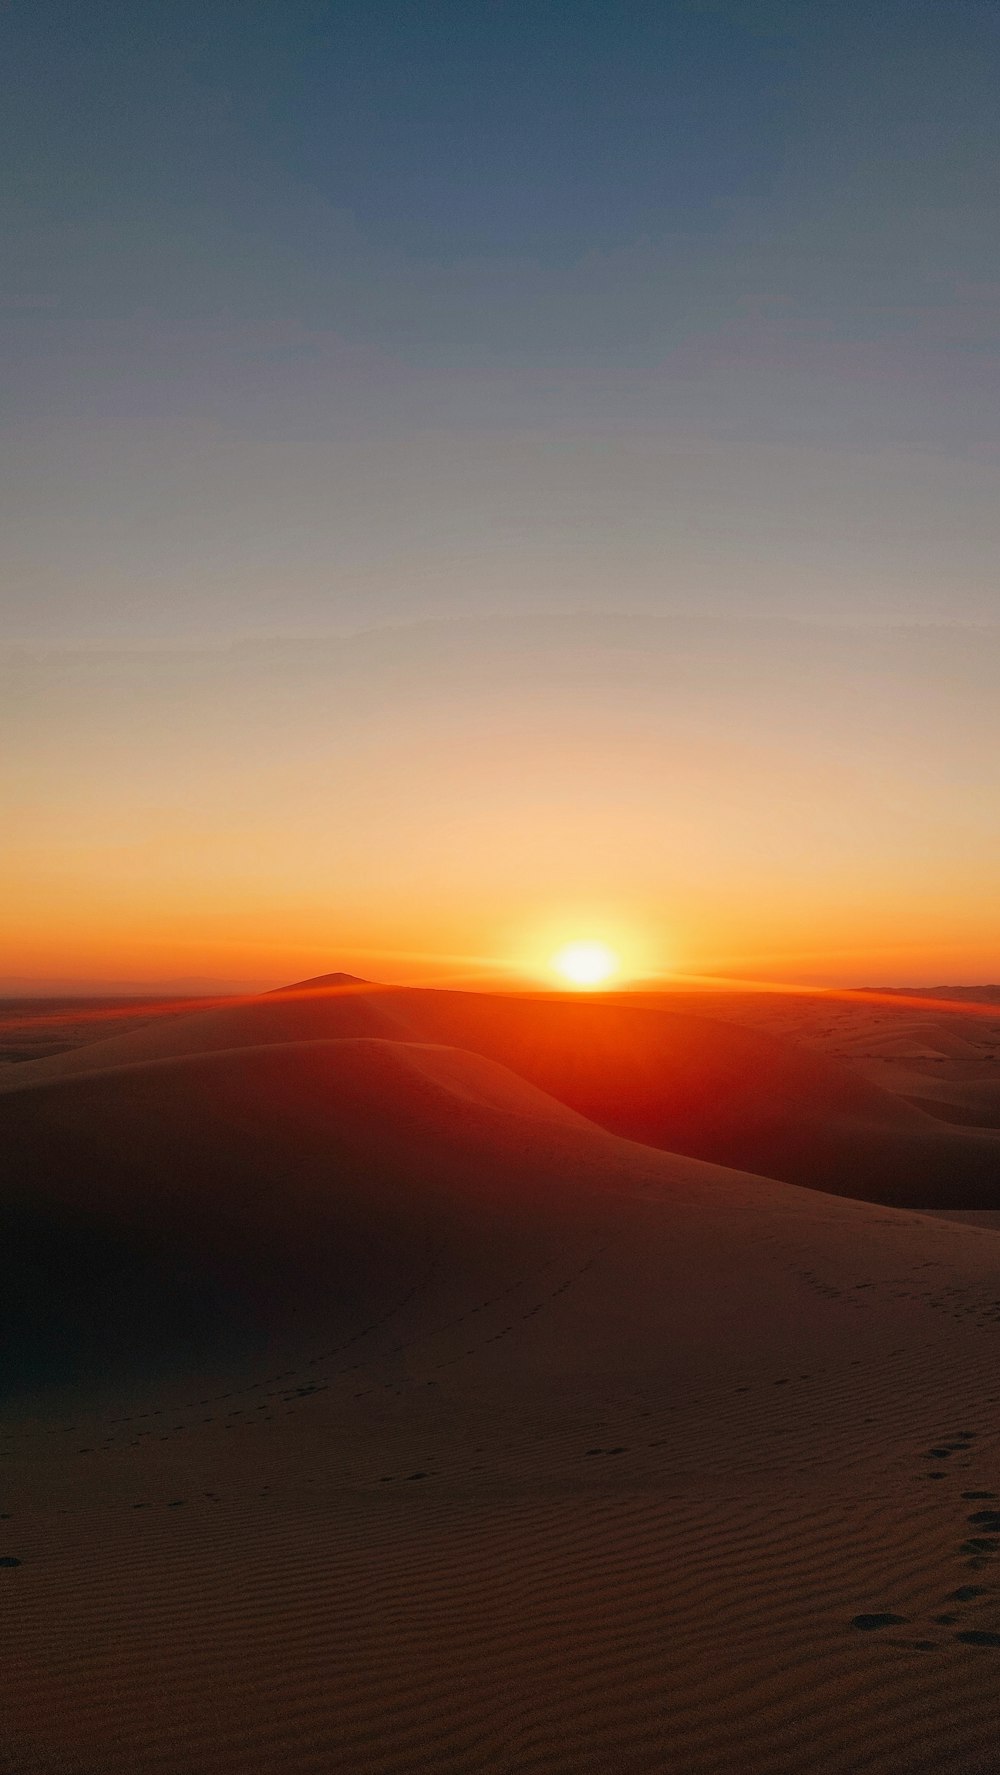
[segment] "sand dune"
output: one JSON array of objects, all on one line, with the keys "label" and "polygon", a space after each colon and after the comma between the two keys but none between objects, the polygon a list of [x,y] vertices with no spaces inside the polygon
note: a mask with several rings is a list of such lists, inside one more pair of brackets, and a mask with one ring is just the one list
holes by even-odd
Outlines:
[{"label": "sand dune", "polygon": [[373,1035],[406,1038],[392,1011],[392,995],[361,982],[344,984],[344,976],[336,975],[326,991],[306,990],[300,987],[231,1002],[179,1017],[159,1018],[139,1028],[84,1043],[38,1061],[30,1061],[0,1070],[0,1090],[19,1090],[27,1084],[130,1063],[271,1043]]},{"label": "sand dune", "polygon": [[858,1062],[858,1069],[881,1087],[901,1096],[940,1119],[959,1125],[1000,1129],[1000,1077],[957,1077],[928,1069],[920,1071],[911,1063],[889,1061]]},{"label": "sand dune", "polygon": [[344,985],[339,977],[329,986],[322,980],[149,1027],[7,1071],[7,1089],[124,1062],[268,1043],[364,1036],[443,1044],[486,1055],[611,1132],[669,1150],[845,1195],[915,1207],[1000,1207],[1000,1140],[992,1130],[951,1127],[913,1103],[876,1085],[837,1060],[759,1030],[669,1007],[669,1002],[635,1005],[624,1000],[515,996]]},{"label": "sand dune", "polygon": [[987,1775],[1000,1728],[998,1551],[1000,1240],[990,1231],[822,1194],[633,1144],[607,1134],[483,1056],[366,1036],[229,1049],[25,1084],[0,1104],[4,1215],[31,1196],[41,1223],[34,1270],[57,1322],[64,1273],[44,1267],[54,1230],[89,1219],[90,1253],[129,1253],[187,1339],[95,1368],[71,1396],[41,1390],[9,1400],[0,1441],[0,1586],[6,1673],[0,1765],[10,1775],[127,1770],[133,1775],[311,1775],[555,1771],[559,1775],[931,1771]]},{"label": "sand dune", "polygon": [[908,1023],[900,1016],[898,1025],[871,1030],[863,1029],[841,1037],[845,1051],[855,1050],[863,1058],[879,1056],[889,1059],[907,1060],[974,1059],[976,1052],[974,1046],[960,1033],[954,1029],[926,1019],[920,1022]]},{"label": "sand dune", "polygon": [[[479,1056],[422,1045],[393,1044],[364,1038],[227,1051],[130,1066],[27,1087],[0,1104],[0,1154],[9,1281],[0,1305],[6,1365],[30,1349],[35,1382],[41,1344],[56,1377],[72,1359],[87,1366],[68,1378],[91,1376],[126,1344],[133,1359],[180,1346],[207,1349],[221,1336],[269,1333],[313,1311],[329,1324],[331,1302],[353,1314],[359,1287],[392,1292],[421,1241],[437,1247],[446,1221],[466,1263],[477,1238],[504,1241],[524,1209],[534,1230],[553,1210],[553,1179],[571,1189],[574,1213],[603,1150],[616,1144],[564,1107]],[[517,1176],[527,1148],[547,1155],[551,1179],[545,1199],[518,1202]]]},{"label": "sand dune", "polygon": [[872,1002],[864,997],[831,1000],[823,995],[714,994],[700,1004],[717,1017],[780,1033],[840,1063],[881,1090],[903,1098],[938,1119],[954,1125],[1000,1129],[1000,1018],[992,1014],[996,988],[968,989],[969,1006],[961,1000],[950,1010],[947,1024],[925,1008],[915,1015],[907,995]]}]

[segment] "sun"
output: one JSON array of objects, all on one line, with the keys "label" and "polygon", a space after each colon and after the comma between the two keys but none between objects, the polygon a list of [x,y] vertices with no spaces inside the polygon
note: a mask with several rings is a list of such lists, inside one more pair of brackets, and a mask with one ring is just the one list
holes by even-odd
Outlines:
[{"label": "sun", "polygon": [[600,988],[620,973],[620,961],[615,951],[601,941],[573,941],[559,950],[551,959],[550,967],[574,988],[582,990]]}]

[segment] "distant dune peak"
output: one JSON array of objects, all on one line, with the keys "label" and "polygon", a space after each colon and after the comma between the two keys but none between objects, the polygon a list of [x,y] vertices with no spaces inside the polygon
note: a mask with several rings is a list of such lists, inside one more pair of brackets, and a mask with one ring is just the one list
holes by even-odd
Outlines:
[{"label": "distant dune peak", "polygon": [[370,985],[374,983],[345,972],[337,971],[286,985],[273,990],[282,993],[293,993],[309,991],[321,991],[348,986]]}]

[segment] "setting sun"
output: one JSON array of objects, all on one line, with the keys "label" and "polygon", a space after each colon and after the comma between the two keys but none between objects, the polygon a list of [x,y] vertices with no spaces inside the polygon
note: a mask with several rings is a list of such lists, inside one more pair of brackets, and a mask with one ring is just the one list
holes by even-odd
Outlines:
[{"label": "setting sun", "polygon": [[577,941],[564,946],[552,959],[551,965],[554,971],[576,988],[585,989],[600,987],[620,972],[619,958],[613,950],[603,943],[592,941]]}]

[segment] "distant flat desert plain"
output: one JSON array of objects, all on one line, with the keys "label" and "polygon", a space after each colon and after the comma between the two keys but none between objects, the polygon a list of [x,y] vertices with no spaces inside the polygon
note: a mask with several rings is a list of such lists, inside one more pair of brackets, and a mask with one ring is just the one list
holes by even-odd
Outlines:
[{"label": "distant flat desert plain", "polygon": [[383,987],[336,975],[225,1003],[9,1000],[0,1007],[0,1190],[4,1253],[0,1430],[0,1772],[11,1775],[718,1775],[991,1774],[1000,1768],[1000,1237],[1000,1000],[760,993],[497,995]]}]

